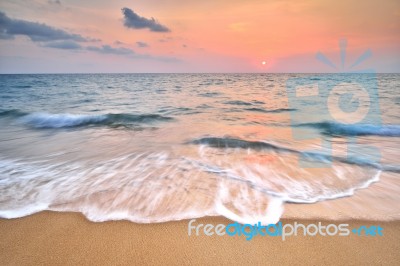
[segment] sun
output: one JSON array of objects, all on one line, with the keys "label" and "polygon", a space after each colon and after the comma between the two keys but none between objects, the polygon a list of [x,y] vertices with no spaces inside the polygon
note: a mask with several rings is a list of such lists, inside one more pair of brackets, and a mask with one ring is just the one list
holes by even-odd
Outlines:
[{"label": "sun", "polygon": [[266,65],[266,61],[262,61],[261,63],[262,65]]}]

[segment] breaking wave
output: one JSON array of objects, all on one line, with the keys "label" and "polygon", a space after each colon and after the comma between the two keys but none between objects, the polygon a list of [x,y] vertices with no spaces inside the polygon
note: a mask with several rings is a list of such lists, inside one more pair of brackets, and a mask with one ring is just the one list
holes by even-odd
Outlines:
[{"label": "breaking wave", "polygon": [[325,134],[333,135],[354,136],[363,136],[372,135],[379,136],[400,137],[400,125],[384,125],[362,124],[345,124],[330,122],[321,122],[317,123],[310,123],[300,124],[296,126],[315,128],[321,130]]},{"label": "breaking wave", "polygon": [[16,110],[0,111],[0,117],[6,117],[17,118],[17,122],[36,128],[62,128],[79,127],[91,125],[104,126],[125,126],[172,120],[173,118],[156,114],[127,114],[123,113],[119,114],[105,114],[95,115],[73,114],[66,113],[60,114],[53,114],[42,112],[27,113]]}]

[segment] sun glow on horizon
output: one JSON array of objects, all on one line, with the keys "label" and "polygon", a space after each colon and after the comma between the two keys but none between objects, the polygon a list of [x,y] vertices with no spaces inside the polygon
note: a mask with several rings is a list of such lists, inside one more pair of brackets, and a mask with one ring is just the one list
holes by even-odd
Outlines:
[{"label": "sun glow on horizon", "polygon": [[[136,72],[250,72],[266,71],[279,73],[296,72],[329,72],[334,70],[324,66],[314,57],[319,50],[332,59],[337,53],[337,39],[347,37],[352,48],[349,54],[361,54],[368,48],[377,56],[371,57],[367,63],[379,72],[400,72],[400,53],[398,47],[400,40],[399,12],[400,2],[396,0],[387,0],[384,5],[375,1],[367,1],[362,7],[358,1],[336,2],[311,0],[289,1],[233,1],[223,0],[186,1],[184,5],[178,0],[165,1],[155,0],[134,2],[96,0],[96,8],[88,9],[86,1],[58,1],[34,0],[28,8],[24,0],[2,1],[0,15],[4,20],[0,22],[2,29],[0,40],[0,73],[15,73]],[[359,25],[361,20],[364,24],[361,29]]]}]

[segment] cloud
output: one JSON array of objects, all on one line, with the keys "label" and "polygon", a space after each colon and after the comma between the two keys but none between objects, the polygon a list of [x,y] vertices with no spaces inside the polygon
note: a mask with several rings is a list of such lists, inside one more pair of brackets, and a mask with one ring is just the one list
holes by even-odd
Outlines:
[{"label": "cloud", "polygon": [[126,58],[135,59],[139,59],[152,60],[169,63],[178,63],[182,62],[181,59],[174,57],[156,56],[148,54],[142,54],[136,53],[132,50],[127,48],[118,48],[112,47],[109,45],[104,45],[100,47],[92,46],[90,46],[83,48],[89,51],[96,52],[102,54],[111,54],[125,56]]},{"label": "cloud", "polygon": [[86,41],[91,42],[101,42],[102,40],[98,38],[86,38],[85,37]]},{"label": "cloud", "polygon": [[100,47],[94,46],[90,46],[86,47],[87,50],[100,53],[103,54],[107,54],[124,55],[131,55],[135,54],[133,50],[126,48],[118,47],[120,48],[115,48],[109,45],[104,45]]},{"label": "cloud", "polygon": [[29,37],[32,41],[37,42],[59,41],[64,40],[69,40],[79,42],[83,42],[90,41],[89,39],[85,38],[78,34],[73,34],[66,31],[49,26],[45,24],[35,22],[31,22],[23,20],[9,18],[6,14],[0,11],[0,39],[13,39],[17,35],[21,35]]},{"label": "cloud", "polygon": [[84,50],[98,53],[103,54],[126,55],[132,55],[141,56],[136,54],[133,50],[127,48],[119,47],[113,47],[109,45],[95,46],[82,46],[78,43],[73,41],[66,40],[68,41],[60,41],[48,42],[41,46],[46,47],[67,50]]},{"label": "cloud", "polygon": [[144,29],[146,28],[154,32],[170,32],[170,29],[163,25],[157,22],[154,18],[149,19],[140,16],[130,9],[125,7],[126,8],[122,8],[122,12],[124,16],[124,26],[128,28],[140,29]]},{"label": "cloud", "polygon": [[141,48],[149,47],[149,46],[146,42],[138,41],[137,40],[136,45]]},{"label": "cloud", "polygon": [[[57,49],[69,51],[93,52],[103,54],[118,55],[133,59],[137,59],[154,60],[166,62],[180,62],[179,59],[171,57],[155,56],[147,54],[137,54],[131,49],[117,46],[124,45],[124,43],[119,41],[115,41],[114,46],[108,45],[83,45],[87,43],[101,42],[101,39],[96,39],[84,37],[78,34],[74,34],[42,23],[34,22],[18,19],[8,17],[4,12],[0,11],[0,39],[13,39],[17,36],[26,36],[41,47]],[[164,26],[156,23],[154,19],[149,20],[145,19],[148,23],[153,23],[154,25],[150,29],[154,31],[161,30]],[[149,44],[139,41],[135,44],[140,47],[147,47]],[[144,28],[149,28],[151,27],[145,24]]]},{"label": "cloud", "polygon": [[82,49],[82,46],[76,42],[68,40],[64,41],[61,41],[49,42],[42,46],[47,47],[60,49],[71,50],[78,50]]}]

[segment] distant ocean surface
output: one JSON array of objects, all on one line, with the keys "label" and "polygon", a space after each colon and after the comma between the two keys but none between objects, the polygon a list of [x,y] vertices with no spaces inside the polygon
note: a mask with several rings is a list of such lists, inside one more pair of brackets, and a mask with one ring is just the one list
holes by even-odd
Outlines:
[{"label": "distant ocean surface", "polygon": [[[260,221],[267,223],[276,222],[281,218],[330,219],[360,219],[391,220],[400,219],[400,74],[242,74],[44,74],[40,75],[0,75],[0,217],[7,218],[21,217],[44,210],[81,212],[91,221],[126,220],[141,223],[149,223],[221,215],[238,222],[249,223]],[[322,115],[321,108],[328,104],[323,95],[311,104],[292,104],[297,100],[288,94],[287,81],[295,79],[326,80],[339,86],[350,79],[361,84],[378,83],[380,124],[368,123],[345,124]],[[379,151],[375,160],[362,151],[364,146],[373,146]],[[322,167],[304,167],[303,162],[322,163]],[[304,139],[302,135],[313,135],[313,139]],[[292,119],[304,116],[304,122]],[[322,148],[329,145],[331,153]]]}]

